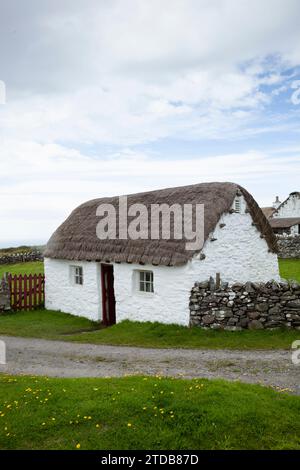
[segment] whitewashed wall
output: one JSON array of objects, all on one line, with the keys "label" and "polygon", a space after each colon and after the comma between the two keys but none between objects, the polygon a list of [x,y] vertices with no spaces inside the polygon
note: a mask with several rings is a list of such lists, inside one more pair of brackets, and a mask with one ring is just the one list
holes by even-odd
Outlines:
[{"label": "whitewashed wall", "polygon": [[300,217],[300,197],[297,195],[290,195],[288,199],[286,201],[273,216],[274,217],[286,218],[293,217]]},{"label": "whitewashed wall", "polygon": [[[218,271],[221,275],[221,279],[230,283],[237,282],[257,281],[264,282],[272,279],[279,280],[277,255],[269,252],[266,241],[260,237],[260,233],[252,223],[252,218],[245,210],[245,203],[242,197],[242,209],[240,214],[236,213],[223,215],[211,237],[206,241],[202,251],[206,256],[204,260],[195,259],[181,267],[143,266],[123,263],[114,265],[114,270],[116,306],[116,318],[117,322],[127,319],[141,321],[155,321],[188,325],[189,321],[189,299],[190,291],[195,281],[207,280],[211,276],[215,277]],[[100,265],[96,263],[79,263],[51,260],[47,259],[45,263],[46,275],[46,307],[88,317],[95,320],[101,318]],[[154,293],[146,293],[138,292],[135,281],[136,270],[152,270],[154,274]],[[84,286],[70,286],[69,275],[69,266],[73,264],[82,265],[84,270]],[[219,224],[226,224],[222,229]],[[210,240],[215,237],[215,241]]]},{"label": "whitewashed wall", "polygon": [[[44,259],[46,281],[45,286],[45,304],[47,309],[52,310],[59,310],[66,313],[72,313],[73,315],[82,316],[97,321],[102,318],[100,270],[99,265],[93,262],[78,262],[62,260]],[[75,265],[83,267],[83,285],[75,285],[70,273],[71,267]]]},{"label": "whitewashed wall", "polygon": [[297,225],[292,226],[290,230],[290,234],[293,235],[298,235],[299,233],[299,226],[300,224],[295,224]]},{"label": "whitewashed wall", "polygon": [[[189,324],[189,301],[190,291],[195,281],[207,280],[211,276],[215,277],[216,273],[220,272],[222,280],[230,283],[251,281],[264,282],[272,279],[279,280],[279,276],[277,255],[269,252],[266,241],[260,237],[260,233],[252,223],[251,215],[245,213],[245,202],[242,200],[242,210],[240,214],[235,213],[223,215],[214,232],[210,238],[216,238],[215,242],[207,240],[202,251],[206,256],[205,260],[196,259],[181,267],[161,267],[120,264],[115,264],[115,292],[117,303],[117,321],[128,319],[140,321],[157,321],[165,323],[176,323],[185,325]],[[134,287],[134,270],[148,269],[154,272],[154,293],[139,293]],[[227,224],[221,229],[220,224]]]}]

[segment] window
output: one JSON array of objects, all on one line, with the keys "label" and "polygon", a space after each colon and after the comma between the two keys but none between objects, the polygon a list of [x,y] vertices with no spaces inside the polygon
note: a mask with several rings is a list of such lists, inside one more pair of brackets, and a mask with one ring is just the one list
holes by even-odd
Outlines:
[{"label": "window", "polygon": [[153,276],[153,272],[149,271],[139,271],[139,291],[144,292],[154,293]]},{"label": "window", "polygon": [[235,212],[240,213],[241,211],[241,202],[240,198],[236,198],[235,201],[234,205],[235,211]]},{"label": "window", "polygon": [[79,285],[83,285],[83,268],[80,266],[73,266],[71,267],[72,271],[72,279],[73,283]]}]

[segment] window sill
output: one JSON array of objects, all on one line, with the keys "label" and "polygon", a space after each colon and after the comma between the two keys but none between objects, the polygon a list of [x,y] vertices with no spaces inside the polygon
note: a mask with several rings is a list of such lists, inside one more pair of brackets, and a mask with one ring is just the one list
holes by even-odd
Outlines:
[{"label": "window sill", "polygon": [[155,296],[155,292],[150,292],[140,291],[135,290],[133,293],[143,297],[153,297]]}]

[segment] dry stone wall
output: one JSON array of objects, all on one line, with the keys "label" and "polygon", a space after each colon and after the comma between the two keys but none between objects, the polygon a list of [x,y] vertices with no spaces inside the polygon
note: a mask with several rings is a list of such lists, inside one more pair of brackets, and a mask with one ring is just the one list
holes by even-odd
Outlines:
[{"label": "dry stone wall", "polygon": [[277,238],[278,250],[279,250],[278,254],[279,258],[293,259],[300,259],[300,235],[296,235],[292,236],[278,236]]},{"label": "dry stone wall", "polygon": [[8,264],[12,264],[25,262],[34,261],[43,261],[43,255],[41,252],[37,251],[29,251],[31,252],[14,253],[10,254],[0,255],[0,265]]},{"label": "dry stone wall", "polygon": [[267,283],[256,283],[248,282],[244,284],[236,283],[230,286],[226,283],[222,283],[218,289],[212,277],[210,280],[205,282],[197,282],[192,289],[190,299],[190,325],[213,329],[222,329],[230,331],[236,331],[244,329],[269,329],[283,327],[300,329],[300,284],[296,282],[279,282],[271,281]]}]

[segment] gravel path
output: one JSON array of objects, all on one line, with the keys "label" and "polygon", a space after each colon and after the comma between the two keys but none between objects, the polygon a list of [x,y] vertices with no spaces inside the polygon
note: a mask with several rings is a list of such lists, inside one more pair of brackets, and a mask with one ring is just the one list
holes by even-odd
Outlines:
[{"label": "gravel path", "polygon": [[300,367],[292,364],[290,352],[284,350],[266,351],[198,350],[176,349],[153,349],[72,343],[39,339],[0,336],[0,339],[5,341],[7,349],[7,365],[0,365],[0,372],[15,374],[43,375],[55,377],[97,377],[120,376],[127,374],[160,374],[168,376],[179,376],[187,378],[203,377],[210,378],[218,378],[270,385],[291,391],[300,395]]}]

